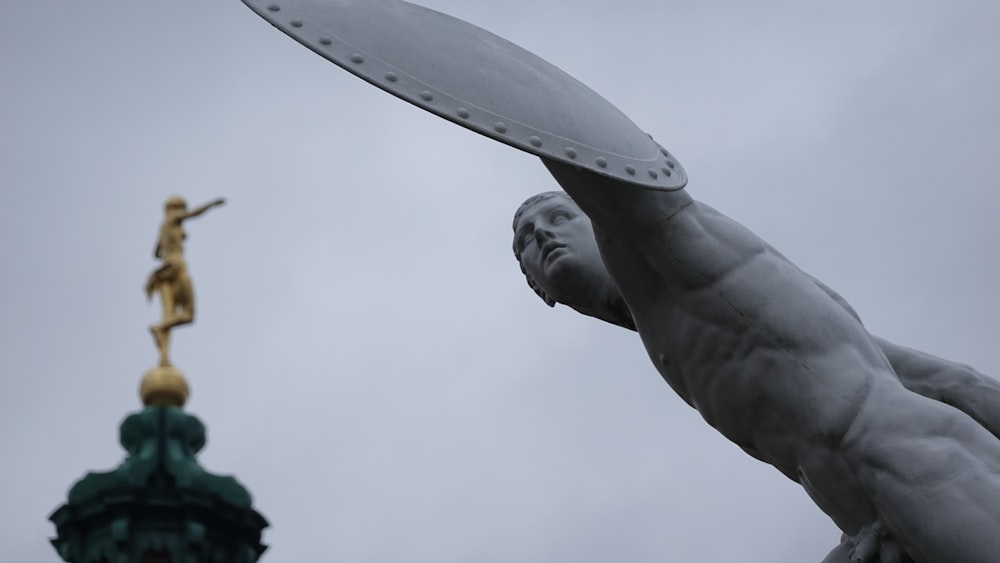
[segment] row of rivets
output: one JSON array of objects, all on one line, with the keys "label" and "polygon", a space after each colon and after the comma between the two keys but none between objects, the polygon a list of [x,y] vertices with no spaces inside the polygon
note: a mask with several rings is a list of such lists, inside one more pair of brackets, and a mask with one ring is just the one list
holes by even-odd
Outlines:
[{"label": "row of rivets", "polygon": [[[533,135],[528,138],[530,144],[535,148],[539,148],[543,145],[543,141],[537,136]],[[507,132],[507,126],[502,122],[496,122],[492,127],[497,133],[504,134]],[[573,160],[577,159],[578,153],[573,147],[567,147],[564,152],[567,157]],[[598,157],[594,160],[598,167],[605,169],[608,165],[607,159],[603,157]],[[469,116],[469,112],[464,108],[458,108],[457,115],[466,120]],[[657,179],[659,174],[656,170],[650,169],[647,171],[651,178]],[[665,176],[670,177],[673,173],[666,166],[660,169]],[[631,165],[627,165],[625,169],[629,175],[634,175],[636,171]],[[676,166],[671,162],[666,163],[671,169]],[[666,155],[666,151],[661,149],[661,151]]]},{"label": "row of rivets", "polygon": [[[528,138],[529,143],[536,148],[540,148],[543,144],[542,139],[537,136],[533,135]],[[507,133],[507,126],[502,122],[495,122],[492,129],[501,134]],[[564,153],[570,160],[575,160],[578,155],[576,149],[572,147],[566,147]],[[667,161],[667,166],[660,169],[665,176],[670,177],[675,166],[673,162]],[[432,93],[425,90],[418,95],[424,102],[431,102],[434,98]],[[457,108],[456,115],[465,120],[470,117],[470,112],[465,108]],[[603,157],[596,157],[595,162],[598,167],[605,169],[608,165],[607,159]],[[393,83],[398,81],[398,75],[390,71],[384,75],[386,80]],[[356,53],[350,57],[351,62],[358,64],[364,63],[364,57]],[[318,42],[325,46],[332,45],[332,39],[323,36]],[[637,170],[631,165],[626,165],[625,170],[628,175],[634,176]],[[648,173],[651,178],[658,179],[659,173],[655,170],[649,168]],[[296,28],[302,27],[303,23],[299,20],[291,20],[290,25]],[[274,12],[280,11],[280,6],[272,4],[267,6],[268,10]],[[665,157],[670,158],[668,151],[660,146],[660,151]]]}]

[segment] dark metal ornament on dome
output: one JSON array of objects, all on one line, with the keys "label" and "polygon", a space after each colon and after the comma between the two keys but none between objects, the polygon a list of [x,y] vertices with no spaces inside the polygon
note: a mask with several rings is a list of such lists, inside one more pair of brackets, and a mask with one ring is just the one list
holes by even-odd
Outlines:
[{"label": "dark metal ornament on dome", "polygon": [[688,178],[677,160],[612,104],[562,70],[517,45],[469,23],[423,7],[398,0],[243,0],[250,8],[280,30],[323,57],[381,89],[415,105],[476,132],[535,155],[588,169],[599,174],[655,190],[676,190],[684,188]]}]

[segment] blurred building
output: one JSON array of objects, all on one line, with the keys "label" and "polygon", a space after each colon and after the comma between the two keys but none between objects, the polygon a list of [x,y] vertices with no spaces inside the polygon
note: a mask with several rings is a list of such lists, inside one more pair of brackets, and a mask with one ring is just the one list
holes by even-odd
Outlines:
[{"label": "blurred building", "polygon": [[90,472],[71,487],[66,503],[53,512],[50,518],[57,528],[57,536],[51,542],[63,560],[70,563],[255,563],[267,548],[261,542],[262,531],[268,525],[264,517],[253,509],[250,492],[232,477],[211,474],[199,466],[196,456],[206,443],[205,425],[182,409],[187,396],[187,383],[177,369],[160,367],[147,374],[141,390],[144,408],[127,416],[119,427],[120,443],[127,453],[125,460],[116,468],[107,472]]}]

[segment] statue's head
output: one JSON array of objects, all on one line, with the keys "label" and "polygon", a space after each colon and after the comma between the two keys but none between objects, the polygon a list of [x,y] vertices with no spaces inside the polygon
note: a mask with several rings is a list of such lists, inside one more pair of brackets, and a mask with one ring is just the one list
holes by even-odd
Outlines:
[{"label": "statue's head", "polygon": [[590,220],[566,193],[557,191],[538,194],[527,199],[515,213],[513,224],[514,234],[513,250],[530,287],[551,307],[560,302],[582,313],[634,330],[634,324],[629,311],[603,263]]},{"label": "statue's head", "polygon": [[175,196],[170,197],[165,204],[165,210],[167,213],[174,212],[181,212],[186,211],[187,207],[186,201],[179,196]]}]

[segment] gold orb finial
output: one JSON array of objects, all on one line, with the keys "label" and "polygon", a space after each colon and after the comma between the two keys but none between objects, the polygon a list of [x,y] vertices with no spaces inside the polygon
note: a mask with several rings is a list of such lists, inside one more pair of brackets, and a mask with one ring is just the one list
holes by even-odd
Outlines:
[{"label": "gold orb finial", "polygon": [[181,407],[185,404],[190,392],[188,382],[181,371],[169,365],[156,367],[146,372],[140,387],[139,394],[145,406],[170,407],[168,406]]}]

